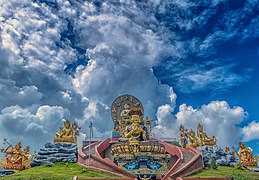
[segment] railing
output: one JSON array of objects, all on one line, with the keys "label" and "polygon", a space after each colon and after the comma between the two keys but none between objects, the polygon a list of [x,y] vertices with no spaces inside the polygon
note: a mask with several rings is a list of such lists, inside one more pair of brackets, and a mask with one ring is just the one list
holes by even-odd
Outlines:
[{"label": "railing", "polygon": [[102,141],[103,138],[101,137],[91,137],[91,139],[89,138],[85,138],[85,140],[83,142],[83,146],[85,146],[89,145],[89,142],[91,142],[91,144],[95,142]]},{"label": "railing", "polygon": [[171,142],[176,141],[178,140],[176,138],[162,137],[160,137],[156,138],[162,141],[166,141],[169,142],[167,141]]}]

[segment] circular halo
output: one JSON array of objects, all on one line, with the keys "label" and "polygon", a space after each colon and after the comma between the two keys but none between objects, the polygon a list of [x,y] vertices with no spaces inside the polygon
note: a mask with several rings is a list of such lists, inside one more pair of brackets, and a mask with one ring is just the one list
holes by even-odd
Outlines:
[{"label": "circular halo", "polygon": [[114,123],[121,120],[121,115],[127,104],[130,105],[130,108],[139,108],[143,111],[143,115],[141,117],[142,120],[144,115],[144,110],[143,106],[139,100],[135,97],[131,95],[126,94],[118,97],[113,101],[111,108],[111,114],[113,123]]}]

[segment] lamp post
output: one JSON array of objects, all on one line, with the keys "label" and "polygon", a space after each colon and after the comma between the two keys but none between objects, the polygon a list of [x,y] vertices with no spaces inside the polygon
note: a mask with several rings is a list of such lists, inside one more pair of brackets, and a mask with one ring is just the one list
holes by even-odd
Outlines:
[{"label": "lamp post", "polygon": [[88,166],[90,166],[90,161],[91,147],[91,139],[93,136],[93,129],[92,122],[90,122],[89,129],[89,142],[88,155]]}]

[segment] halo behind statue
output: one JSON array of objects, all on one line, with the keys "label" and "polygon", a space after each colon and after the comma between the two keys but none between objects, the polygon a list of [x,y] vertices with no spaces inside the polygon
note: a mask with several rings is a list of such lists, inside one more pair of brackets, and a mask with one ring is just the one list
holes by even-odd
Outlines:
[{"label": "halo behind statue", "polygon": [[[113,101],[111,108],[111,114],[113,123],[115,124],[121,120],[123,116],[127,116],[128,114],[127,110],[129,110],[135,108],[140,108],[144,115],[144,110],[143,106],[139,100],[135,97],[131,95],[126,94],[121,96],[120,96]],[[143,115],[141,115],[141,119],[143,119]]]}]

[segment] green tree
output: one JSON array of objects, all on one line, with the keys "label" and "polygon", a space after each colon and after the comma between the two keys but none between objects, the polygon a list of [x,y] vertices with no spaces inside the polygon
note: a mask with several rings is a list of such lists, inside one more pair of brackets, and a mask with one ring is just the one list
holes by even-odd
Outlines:
[{"label": "green tree", "polygon": [[176,141],[173,141],[172,144],[173,145],[180,147],[181,147],[180,143]]},{"label": "green tree", "polygon": [[217,158],[213,157],[211,159],[211,168],[213,169],[217,169],[218,167],[216,163],[216,159]]}]

